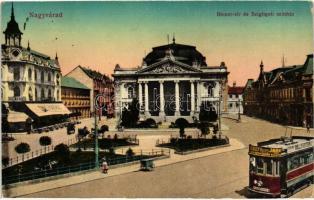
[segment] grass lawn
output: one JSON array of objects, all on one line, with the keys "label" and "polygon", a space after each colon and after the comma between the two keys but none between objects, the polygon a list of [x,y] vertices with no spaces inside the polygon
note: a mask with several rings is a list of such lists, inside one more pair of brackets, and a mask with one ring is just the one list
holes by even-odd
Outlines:
[{"label": "grass lawn", "polygon": [[228,144],[228,141],[225,139],[215,139],[209,138],[211,139],[205,138],[186,138],[188,139],[182,138],[172,138],[170,141],[170,143],[166,143],[158,145],[158,146],[163,147],[174,149],[179,152],[183,152],[188,151],[200,149],[217,146]]},{"label": "grass lawn", "polygon": [[[114,139],[107,138],[103,138],[98,140],[99,148],[103,149],[107,149],[124,146],[128,146],[139,145],[133,142],[129,142],[127,138],[112,138]],[[94,148],[95,144],[95,140],[93,139],[85,139],[72,145],[70,145],[70,148],[79,148],[77,147],[86,148]]]}]

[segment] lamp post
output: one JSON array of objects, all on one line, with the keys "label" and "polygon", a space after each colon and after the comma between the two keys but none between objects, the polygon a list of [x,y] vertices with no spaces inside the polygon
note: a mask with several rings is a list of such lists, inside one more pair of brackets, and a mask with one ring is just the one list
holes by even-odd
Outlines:
[{"label": "lamp post", "polygon": [[238,109],[239,107],[238,112],[238,122],[241,122],[241,115],[240,111],[241,107],[241,101],[239,96],[238,105]]},{"label": "lamp post", "polygon": [[218,124],[219,128],[218,126],[219,132],[219,139],[221,139],[221,133],[222,135],[221,128],[221,103],[222,89],[222,81],[220,81],[219,96],[219,102],[218,106],[219,112],[218,111],[219,119],[218,117],[219,122]]},{"label": "lamp post", "polygon": [[98,107],[97,100],[98,99],[96,96],[95,100],[95,104],[94,109],[95,107],[94,122],[95,123],[94,126],[95,142],[95,168],[98,168],[99,166],[99,153],[98,138],[98,134],[97,113],[96,111]]}]

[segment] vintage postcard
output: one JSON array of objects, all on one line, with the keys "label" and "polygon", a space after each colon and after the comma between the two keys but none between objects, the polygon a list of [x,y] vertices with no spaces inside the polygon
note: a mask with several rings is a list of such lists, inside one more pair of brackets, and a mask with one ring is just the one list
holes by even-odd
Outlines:
[{"label": "vintage postcard", "polygon": [[312,1],[13,1],[2,1],[1,6],[1,150],[2,197],[13,198],[204,198],[313,198],[314,152],[313,104],[313,16],[314,10]]}]

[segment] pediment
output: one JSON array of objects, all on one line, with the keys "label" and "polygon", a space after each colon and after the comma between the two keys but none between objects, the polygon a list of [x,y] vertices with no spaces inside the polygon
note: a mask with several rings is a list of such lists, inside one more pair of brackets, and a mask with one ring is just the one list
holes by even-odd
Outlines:
[{"label": "pediment", "polygon": [[180,62],[169,59],[166,60],[163,60],[159,62],[153,64],[142,69],[137,72],[139,74],[175,74],[194,73],[198,73],[203,71]]}]

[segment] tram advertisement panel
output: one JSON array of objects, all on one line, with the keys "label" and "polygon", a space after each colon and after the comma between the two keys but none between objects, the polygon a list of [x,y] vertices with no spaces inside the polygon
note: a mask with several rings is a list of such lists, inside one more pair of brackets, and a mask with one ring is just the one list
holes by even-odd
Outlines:
[{"label": "tram advertisement panel", "polygon": [[268,157],[275,157],[280,156],[283,151],[281,148],[271,148],[261,147],[250,145],[249,148],[249,155],[257,156]]}]

